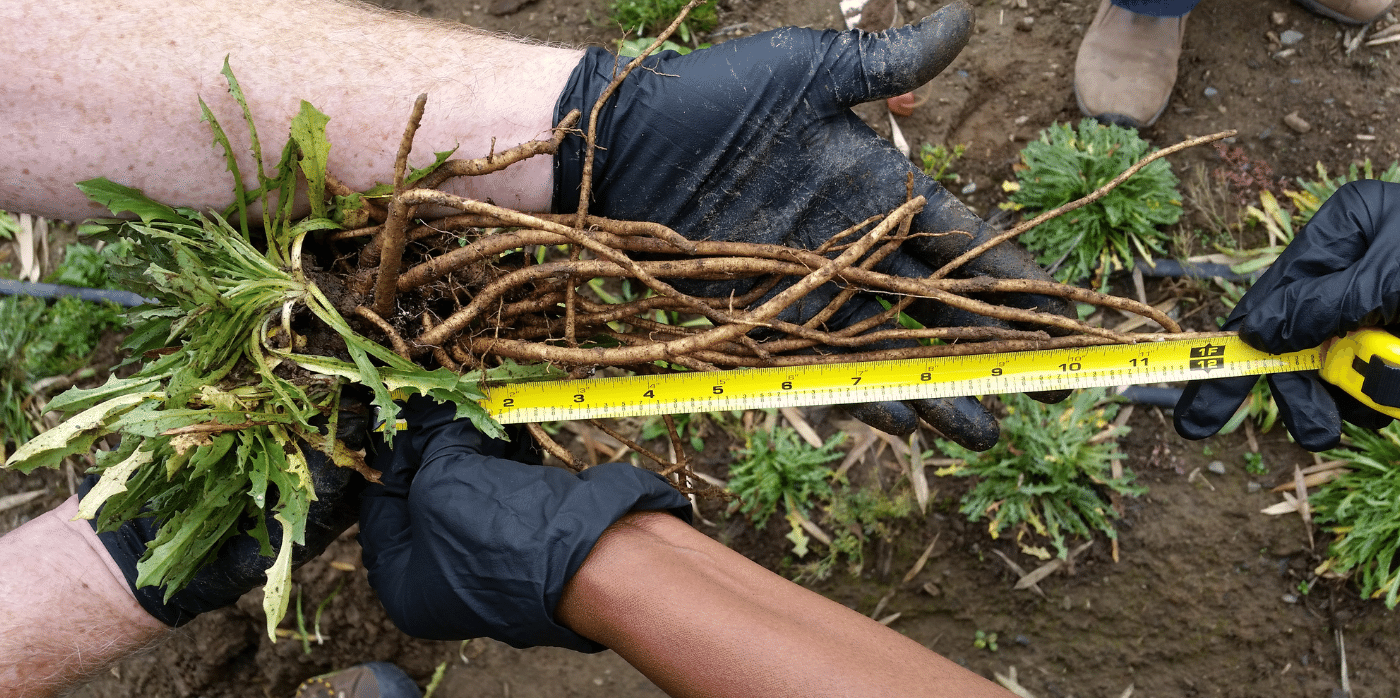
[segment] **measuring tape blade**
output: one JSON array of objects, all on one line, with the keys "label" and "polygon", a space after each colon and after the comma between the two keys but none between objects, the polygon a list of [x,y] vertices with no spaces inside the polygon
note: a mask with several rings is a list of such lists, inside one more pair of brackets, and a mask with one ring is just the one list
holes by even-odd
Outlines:
[{"label": "measuring tape blade", "polygon": [[503,424],[874,402],[1015,393],[1169,382],[1319,369],[1321,356],[1317,348],[1274,356],[1254,349],[1234,337],[1208,338],[1022,352],[832,364],[509,384],[488,387],[481,405]]}]

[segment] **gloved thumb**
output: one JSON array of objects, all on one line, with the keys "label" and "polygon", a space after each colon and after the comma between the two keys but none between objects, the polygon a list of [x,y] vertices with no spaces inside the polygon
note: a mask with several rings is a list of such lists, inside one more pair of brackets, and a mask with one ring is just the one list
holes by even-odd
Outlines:
[{"label": "gloved thumb", "polygon": [[891,97],[909,92],[935,77],[958,55],[971,36],[974,20],[973,11],[969,5],[960,0],[944,7],[917,23],[877,33],[854,31],[844,33],[825,62],[837,87],[835,93],[839,104],[844,107]]}]

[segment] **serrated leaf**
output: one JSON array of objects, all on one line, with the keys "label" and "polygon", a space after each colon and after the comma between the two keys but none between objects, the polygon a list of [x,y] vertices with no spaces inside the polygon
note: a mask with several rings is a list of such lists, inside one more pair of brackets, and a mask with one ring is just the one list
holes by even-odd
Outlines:
[{"label": "serrated leaf", "polygon": [[326,126],[330,118],[306,101],[302,100],[299,113],[292,120],[290,129],[291,137],[297,144],[301,152],[300,167],[308,185],[309,195],[313,218],[320,219],[327,218],[325,190],[327,165],[329,156],[330,144],[326,136]]},{"label": "serrated leaf", "polygon": [[150,463],[155,455],[152,451],[139,448],[119,463],[106,469],[96,485],[80,501],[78,512],[73,519],[92,519],[103,504],[113,495],[126,491],[126,484],[131,475],[140,467]]},{"label": "serrated leaf", "polygon": [[267,580],[263,588],[264,598],[263,608],[265,613],[269,638],[275,643],[277,639],[275,631],[286,612],[289,600],[292,554],[291,527],[283,520],[282,537],[277,557],[273,564],[267,571]]},{"label": "serrated leaf", "polygon": [[435,152],[435,160],[432,164],[422,168],[411,168],[411,171],[405,175],[405,185],[412,185],[433,172],[449,159],[459,148],[455,147],[447,151],[441,151]]},{"label": "serrated leaf", "polygon": [[68,455],[87,452],[96,440],[111,432],[109,424],[144,402],[162,397],[160,392],[143,392],[119,396],[93,406],[29,441],[18,448],[6,462],[6,467],[16,469],[26,474],[39,467],[55,467]]},{"label": "serrated leaf", "polygon": [[235,427],[260,422],[288,422],[292,419],[285,415],[263,412],[228,411],[215,409],[158,409],[153,405],[129,411],[111,425],[113,430],[129,435],[141,436],[149,438],[165,434],[169,431],[202,424],[218,424]]},{"label": "serrated leaf", "polygon": [[160,394],[156,389],[159,383],[156,378],[139,375],[123,379],[113,374],[104,385],[88,389],[70,388],[54,398],[47,406],[49,410],[60,412],[75,412],[87,409],[103,401],[129,394],[141,392]]},{"label": "serrated leaf", "polygon": [[76,186],[89,198],[106,207],[115,215],[128,212],[137,215],[144,223],[149,224],[156,221],[183,223],[188,222],[174,208],[151,200],[140,190],[115,183],[102,177],[81,181]]}]

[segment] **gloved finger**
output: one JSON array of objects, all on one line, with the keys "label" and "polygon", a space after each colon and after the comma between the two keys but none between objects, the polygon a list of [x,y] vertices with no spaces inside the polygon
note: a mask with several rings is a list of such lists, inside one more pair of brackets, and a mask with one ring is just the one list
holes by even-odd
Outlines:
[{"label": "gloved finger", "polygon": [[921,418],[946,437],[963,447],[979,452],[988,450],[995,445],[999,437],[999,425],[990,411],[976,399],[969,397],[912,400],[908,403]]},{"label": "gloved finger", "polygon": [[918,416],[910,405],[897,401],[884,401],[882,402],[853,404],[846,406],[846,411],[854,418],[878,430],[894,436],[903,437],[913,433],[918,425]]},{"label": "gloved finger", "polygon": [[847,412],[853,417],[870,426],[895,436],[905,437],[917,429],[920,417],[948,439],[970,450],[985,451],[991,448],[999,438],[999,426],[994,417],[979,401],[970,397],[958,397],[902,401],[891,401],[859,404],[847,406]]},{"label": "gloved finger", "polygon": [[[1251,306],[1240,327],[1241,338],[1253,347],[1275,353],[1300,350],[1317,346],[1327,339],[1356,329],[1366,324],[1388,324],[1400,316],[1400,280],[1390,272],[1382,273],[1373,260],[1364,260],[1359,264],[1346,270],[1319,277],[1297,281],[1261,298]],[[1382,264],[1392,269],[1396,262],[1392,258]]]},{"label": "gloved finger", "polygon": [[957,56],[971,36],[974,20],[973,12],[965,2],[960,1],[948,5],[917,23],[878,33],[870,33],[853,30],[846,32],[831,46],[832,52],[825,61],[833,81],[834,95],[839,105],[845,107],[907,93],[935,77]]},{"label": "gloved finger", "polygon": [[1273,374],[1268,376],[1269,385],[1279,408],[1280,416],[1297,443],[1306,449],[1315,452],[1334,448],[1340,443],[1341,431],[1341,416],[1331,395],[1315,371]]},{"label": "gloved finger", "polygon": [[1185,387],[1173,413],[1173,421],[1177,433],[1186,439],[1197,440],[1207,438],[1217,433],[1233,417],[1250,393],[1257,380],[1258,376],[1240,376],[1202,381],[1191,381]]}]

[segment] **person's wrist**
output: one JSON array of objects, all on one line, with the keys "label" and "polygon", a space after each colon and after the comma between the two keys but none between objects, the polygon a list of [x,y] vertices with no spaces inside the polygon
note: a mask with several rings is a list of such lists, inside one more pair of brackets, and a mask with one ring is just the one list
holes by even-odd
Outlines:
[{"label": "person's wrist", "polygon": [[73,579],[80,579],[91,592],[93,601],[105,607],[118,622],[130,625],[135,634],[145,634],[154,637],[169,630],[169,626],[154,617],[141,606],[123,572],[100,539],[88,520],[75,518],[78,511],[78,498],[76,494],[37,519],[54,552],[52,564]]},{"label": "person's wrist", "polygon": [[[423,122],[415,138],[414,153],[429,153],[458,148],[454,158],[481,158],[532,140],[547,140],[552,137],[556,102],[584,53],[579,50],[524,44],[499,39],[493,54],[501,64],[487,75],[462,84],[462,91],[452,86],[429,94]],[[536,156],[484,176],[454,178],[441,187],[448,192],[526,212],[550,212],[553,195],[553,164],[549,156]]]}]

